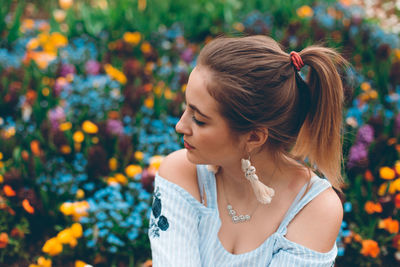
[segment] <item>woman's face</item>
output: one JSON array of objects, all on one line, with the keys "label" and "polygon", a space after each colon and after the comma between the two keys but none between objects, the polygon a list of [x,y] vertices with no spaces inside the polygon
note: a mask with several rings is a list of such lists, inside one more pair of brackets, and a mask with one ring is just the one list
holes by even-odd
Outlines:
[{"label": "woman's face", "polygon": [[186,108],[182,116],[176,126],[176,131],[184,135],[185,147],[187,151],[187,156],[189,161],[195,164],[199,164],[224,165],[230,163],[237,162],[243,155],[243,148],[240,142],[241,138],[235,138],[232,134],[225,119],[220,114],[218,110],[218,104],[214,98],[209,94],[206,88],[206,80],[211,76],[206,68],[196,67],[190,74],[188,83],[186,89]]}]

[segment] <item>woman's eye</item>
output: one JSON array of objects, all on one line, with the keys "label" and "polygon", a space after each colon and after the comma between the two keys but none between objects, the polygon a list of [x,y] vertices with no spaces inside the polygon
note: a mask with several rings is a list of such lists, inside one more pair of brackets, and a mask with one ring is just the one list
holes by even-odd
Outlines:
[{"label": "woman's eye", "polygon": [[192,116],[192,120],[198,125],[201,126],[205,124],[205,123],[200,121],[195,118],[195,116]]}]

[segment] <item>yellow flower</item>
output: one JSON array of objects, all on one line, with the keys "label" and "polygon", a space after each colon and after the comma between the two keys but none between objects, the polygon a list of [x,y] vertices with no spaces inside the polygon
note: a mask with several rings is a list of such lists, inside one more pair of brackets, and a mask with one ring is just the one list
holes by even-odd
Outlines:
[{"label": "yellow flower", "polygon": [[47,259],[42,256],[40,257],[39,257],[37,261],[39,266],[44,267],[50,267],[52,266],[52,262],[51,259]]},{"label": "yellow flower", "polygon": [[128,177],[133,177],[142,172],[142,168],[138,165],[130,165],[125,168],[125,172]]},{"label": "yellow flower", "polygon": [[47,259],[42,256],[41,256],[37,259],[37,263],[39,264],[30,264],[29,267],[50,267],[52,266],[52,262],[51,259]]},{"label": "yellow flower", "polygon": [[71,129],[72,127],[72,123],[70,122],[65,122],[61,124],[60,123],[59,129],[62,131],[66,131]]},{"label": "yellow flower", "polygon": [[394,167],[397,174],[400,175],[400,161],[396,161],[395,166]]},{"label": "yellow flower", "polygon": [[154,170],[158,170],[164,158],[164,156],[156,155],[152,157],[149,160],[149,168]]},{"label": "yellow flower", "polygon": [[147,54],[151,52],[152,48],[149,42],[146,41],[142,43],[141,47],[141,51],[145,54]]},{"label": "yellow flower", "polygon": [[394,181],[390,182],[389,190],[389,194],[393,194],[397,192],[398,191],[400,191],[400,178],[396,179]]},{"label": "yellow flower", "polygon": [[104,68],[106,72],[112,79],[116,80],[122,84],[126,84],[127,80],[127,79],[123,72],[120,71],[109,64],[106,64],[104,67]]},{"label": "yellow flower", "polygon": [[109,185],[113,185],[118,184],[118,180],[117,182],[116,178],[112,177],[108,177],[107,180],[107,184]]},{"label": "yellow flower", "polygon": [[169,100],[173,98],[174,95],[172,91],[168,88],[164,91],[164,98]]},{"label": "yellow flower", "polygon": [[303,6],[297,9],[297,13],[300,18],[312,17],[313,15],[313,11],[311,7],[306,5]]},{"label": "yellow flower", "polygon": [[395,178],[396,176],[395,172],[392,168],[388,167],[384,166],[386,167],[381,167],[379,171],[380,175],[381,178],[385,180],[391,180]]},{"label": "yellow flower", "polygon": [[95,136],[94,138],[93,136],[91,140],[93,144],[97,144],[99,142],[99,138]]},{"label": "yellow flower", "polygon": [[32,30],[34,28],[35,22],[34,20],[30,19],[24,19],[22,22],[21,28],[21,32],[26,32],[26,30]]},{"label": "yellow flower", "polygon": [[83,122],[82,127],[83,131],[89,134],[94,134],[98,132],[98,128],[97,125],[96,125],[90,121],[87,120]]},{"label": "yellow flower", "polygon": [[78,244],[77,239],[73,238],[74,239],[71,239],[69,243],[68,243],[72,249],[73,248],[77,245],[77,242]]},{"label": "yellow flower", "polygon": [[74,207],[72,203],[70,202],[66,202],[64,203],[60,206],[60,210],[63,214],[69,216],[67,215],[72,215],[74,210]]},{"label": "yellow flower", "polygon": [[42,92],[43,96],[47,96],[51,93],[50,92],[49,88],[46,87],[42,89]]},{"label": "yellow flower", "polygon": [[400,61],[400,49],[396,49],[394,50],[395,56],[397,61]]},{"label": "yellow flower", "polygon": [[62,245],[57,238],[56,239],[55,237],[48,240],[47,240],[42,249],[42,251],[50,255],[50,256],[54,256],[57,255],[62,252],[63,248]]},{"label": "yellow flower", "polygon": [[181,90],[183,93],[186,91],[187,84],[183,84]]},{"label": "yellow flower", "polygon": [[78,260],[76,260],[75,263],[75,267],[84,267],[88,265],[88,264],[82,261]]},{"label": "yellow flower", "polygon": [[378,98],[378,94],[376,90],[371,90],[369,93],[370,100],[371,99],[377,99]]},{"label": "yellow flower", "polygon": [[31,53],[32,58],[41,70],[42,69],[46,69],[49,63],[54,60],[56,59],[56,54],[43,51],[35,51]]},{"label": "yellow flower", "polygon": [[243,32],[245,28],[243,24],[239,22],[237,22],[233,24],[233,28],[238,31],[241,32]]},{"label": "yellow flower", "polygon": [[143,152],[139,151],[136,151],[134,154],[135,159],[139,161],[143,160],[144,156]]},{"label": "yellow flower", "polygon": [[55,20],[59,23],[63,22],[65,20],[66,16],[66,12],[64,10],[60,9],[57,9],[53,11],[53,16]]},{"label": "yellow flower", "polygon": [[142,11],[146,8],[147,2],[146,0],[138,0],[138,10],[141,11]]},{"label": "yellow flower", "polygon": [[0,152],[0,160],[3,160],[3,154],[4,153]]},{"label": "yellow flower", "polygon": [[144,104],[147,108],[152,109],[154,106],[154,99],[151,97],[149,97],[145,99]]},{"label": "yellow flower", "polygon": [[84,198],[85,194],[84,190],[80,189],[78,189],[76,193],[76,198],[80,199]]},{"label": "yellow flower", "polygon": [[68,145],[65,145],[61,146],[60,150],[62,154],[70,154],[71,152],[71,147]]},{"label": "yellow flower", "polygon": [[136,45],[140,42],[141,38],[141,34],[138,32],[126,32],[123,36],[123,40],[127,43],[128,43],[132,45]]},{"label": "yellow flower", "polygon": [[0,184],[4,182],[4,179],[3,175],[0,175]]},{"label": "yellow flower", "polygon": [[53,45],[58,48],[59,47],[67,46],[68,42],[67,38],[60,33],[58,32],[53,32],[50,37],[50,41],[52,44]]},{"label": "yellow flower", "polygon": [[70,243],[71,239],[75,239],[75,237],[73,236],[70,228],[67,228],[61,231],[57,234],[57,239],[60,243],[65,244],[66,244]]},{"label": "yellow flower", "polygon": [[155,66],[155,63],[153,62],[147,62],[144,68],[146,74],[150,75],[152,73]]},{"label": "yellow flower", "polygon": [[111,171],[115,171],[116,170],[118,166],[118,162],[116,158],[112,157],[114,158],[109,159],[109,167]]},{"label": "yellow flower", "polygon": [[72,215],[74,220],[75,221],[79,221],[81,217],[84,217],[88,215],[88,213],[87,211],[89,208],[90,207],[88,202],[86,201],[80,201],[74,203],[74,210]]},{"label": "yellow flower", "polygon": [[65,10],[71,8],[73,4],[73,0],[59,0],[59,4],[61,8]]},{"label": "yellow flower", "polygon": [[33,38],[27,43],[26,48],[28,50],[33,50],[37,49],[40,45],[40,43],[38,39],[37,38]]},{"label": "yellow flower", "polygon": [[84,132],[78,131],[77,131],[73,134],[73,138],[74,142],[78,143],[82,143],[83,142],[85,137],[83,133]]},{"label": "yellow flower", "polygon": [[71,232],[73,236],[73,237],[78,238],[80,238],[82,236],[83,230],[82,225],[79,223],[75,223],[71,226],[70,230],[71,228]]},{"label": "yellow flower", "polygon": [[120,173],[116,173],[114,177],[117,182],[124,185],[127,184],[128,181],[126,177],[124,177],[126,176]]},{"label": "yellow flower", "polygon": [[363,82],[360,87],[363,91],[367,91],[371,89],[371,87],[369,83],[367,82]]}]

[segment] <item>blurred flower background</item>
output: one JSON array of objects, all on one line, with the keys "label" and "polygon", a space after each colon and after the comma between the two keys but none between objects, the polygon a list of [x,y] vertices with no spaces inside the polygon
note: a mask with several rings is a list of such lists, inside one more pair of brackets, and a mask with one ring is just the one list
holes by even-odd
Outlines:
[{"label": "blurred flower background", "polygon": [[371,0],[367,1],[349,0],[332,1],[296,0],[279,1],[275,0],[200,0],[196,1],[174,0],[35,0],[27,1],[3,0],[0,9],[0,205],[0,266],[151,266],[151,255],[147,235],[149,211],[151,207],[154,176],[164,156],[182,146],[182,138],[175,133],[174,127],[183,109],[184,93],[189,73],[195,65],[200,48],[218,35],[240,35],[259,34],[270,35],[281,43],[287,51],[298,51],[310,44],[321,43],[339,50],[353,65],[341,73],[346,90],[344,141],[345,159],[343,173],[346,183],[342,197],[345,215],[338,240],[339,254],[335,266],[400,266],[400,235],[399,231],[400,209],[400,1]]}]

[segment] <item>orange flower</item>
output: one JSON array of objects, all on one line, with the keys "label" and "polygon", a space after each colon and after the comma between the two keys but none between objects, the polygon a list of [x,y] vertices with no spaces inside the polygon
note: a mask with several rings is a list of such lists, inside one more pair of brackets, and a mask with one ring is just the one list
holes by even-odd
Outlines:
[{"label": "orange flower", "polygon": [[374,258],[377,257],[380,252],[380,249],[376,241],[372,240],[363,240],[362,243],[362,248],[360,252],[362,255],[366,256],[370,256]]},{"label": "orange flower", "polygon": [[152,267],[152,260],[148,259],[150,260],[147,260],[147,261],[143,263],[143,267]]},{"label": "orange flower", "polygon": [[390,233],[392,234],[400,232],[399,231],[399,222],[396,220],[394,220],[390,217],[380,221],[378,226],[380,229],[384,229]]},{"label": "orange flower", "polygon": [[364,173],[364,177],[366,181],[373,181],[374,179],[374,178],[371,171],[369,170],[368,170]]},{"label": "orange flower", "polygon": [[395,196],[394,200],[396,208],[400,208],[400,193],[399,193]]},{"label": "orange flower", "polygon": [[23,238],[25,234],[23,231],[16,227],[14,228],[13,228],[10,234],[12,237],[17,238],[15,237],[19,238]]},{"label": "orange flower", "polygon": [[378,213],[382,212],[382,207],[380,203],[375,203],[371,201],[367,201],[365,204],[364,208],[365,210],[368,214],[372,214],[376,212]]},{"label": "orange flower", "polygon": [[4,232],[3,232],[1,233],[0,234],[0,248],[5,248],[7,245],[9,240],[8,238],[8,234]]},{"label": "orange flower", "polygon": [[34,140],[32,141],[31,141],[30,145],[32,153],[37,156],[39,156],[41,154],[40,145],[38,140]]},{"label": "orange flower", "polygon": [[4,185],[3,190],[5,194],[7,197],[11,197],[16,196],[16,192],[12,189],[12,187],[8,185]]},{"label": "orange flower", "polygon": [[24,199],[22,203],[23,207],[28,213],[32,214],[34,213],[34,209],[29,202],[28,199]]}]

